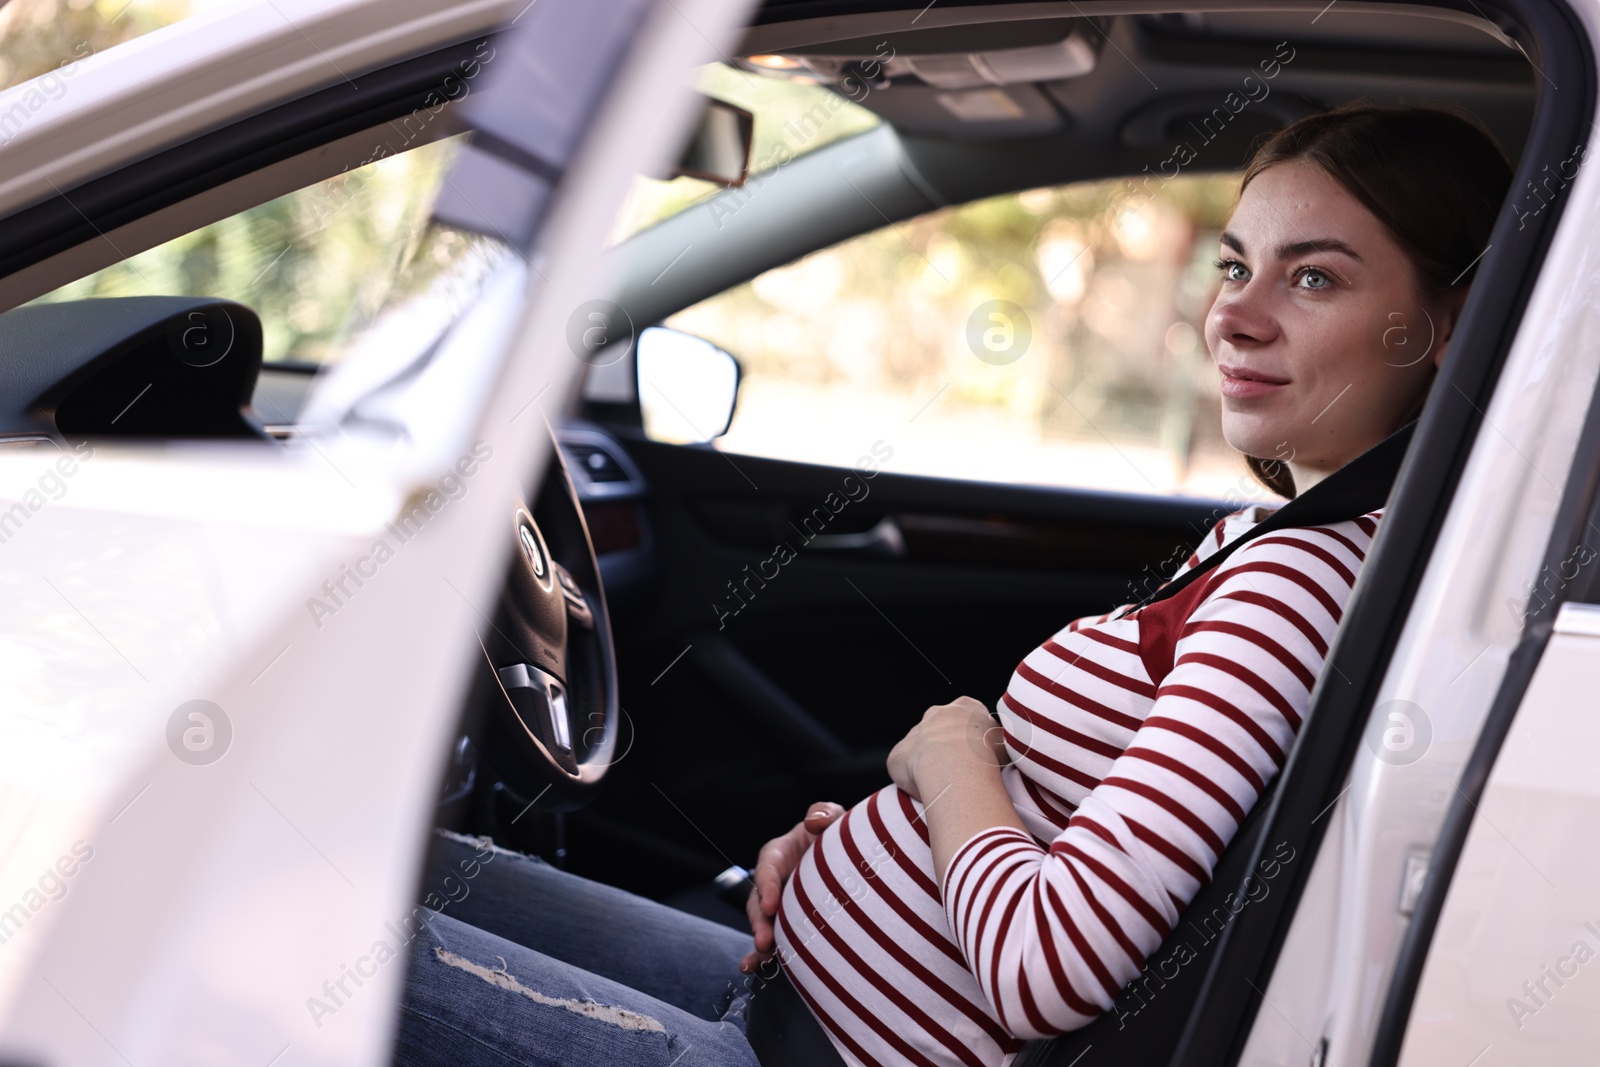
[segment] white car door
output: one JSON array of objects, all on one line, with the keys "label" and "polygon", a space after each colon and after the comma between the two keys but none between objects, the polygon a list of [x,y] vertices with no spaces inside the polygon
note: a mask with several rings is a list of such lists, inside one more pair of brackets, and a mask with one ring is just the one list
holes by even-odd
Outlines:
[{"label": "white car door", "polygon": [[[526,204],[520,251],[437,337],[430,373],[381,393],[387,423],[297,436],[285,446],[96,442],[91,455],[61,456],[51,444],[0,446],[0,515],[20,504],[26,518],[0,548],[0,579],[9,609],[0,628],[0,731],[0,1057],[45,1063],[382,1063],[387,1053],[403,967],[364,964],[353,986],[347,974],[408,908],[473,641],[474,605],[490,603],[504,563],[502,501],[534,480],[548,459],[548,428],[528,404],[559,413],[584,369],[562,343],[568,311],[602,289],[594,262],[632,173],[670,157],[692,117],[682,78],[736,28],[743,6],[714,0],[432,4],[259,2],[233,5],[86,62],[63,105],[10,148],[0,209],[72,202],[80,186],[183,144],[206,146],[264,108],[402,67],[407,60],[507,23],[483,80],[528,93],[511,111],[543,161],[532,170],[468,151],[455,192],[503,207]],[[220,192],[199,188],[152,221],[128,214],[6,280],[14,303],[121,256],[143,226],[172,233],[175,212],[214,217],[250,197],[248,170]],[[440,510],[327,620],[306,607],[466,454],[484,461],[469,490]],[[330,979],[353,991],[330,1018],[307,1009]],[[274,170],[273,183],[317,152],[315,144]]]}]

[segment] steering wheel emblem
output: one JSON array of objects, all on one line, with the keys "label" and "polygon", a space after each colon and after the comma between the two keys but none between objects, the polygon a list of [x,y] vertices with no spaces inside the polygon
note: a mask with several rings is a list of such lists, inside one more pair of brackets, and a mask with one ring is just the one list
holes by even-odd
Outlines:
[{"label": "steering wheel emblem", "polygon": [[543,579],[547,571],[546,561],[540,547],[538,538],[530,525],[526,522],[520,522],[518,531],[519,541],[524,554],[537,577]]}]

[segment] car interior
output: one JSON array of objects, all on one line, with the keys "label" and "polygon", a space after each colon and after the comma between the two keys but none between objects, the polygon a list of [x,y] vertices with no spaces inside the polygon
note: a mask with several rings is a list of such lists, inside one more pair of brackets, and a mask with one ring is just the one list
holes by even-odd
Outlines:
[{"label": "car interior", "polygon": [[[917,307],[846,283],[806,290],[798,269],[836,251],[925,277],[949,261],[982,278],[1033,274],[993,295],[1025,294],[1037,350],[1074,299],[1057,282],[1071,270],[1092,299],[1118,239],[1123,260],[1166,264],[1148,287],[1158,302],[1120,306],[1157,324],[1130,341],[1123,382],[1201,364],[1192,333],[1210,299],[1203,278],[1234,176],[1263,135],[1314,109],[1360,100],[1448,104],[1481,119],[1515,163],[1528,148],[1553,89],[1549,28],[1532,15],[1464,6],[1347,2],[1226,11],[1213,5],[911,5],[770,0],[702,87],[735,99],[712,110],[676,179],[640,178],[655,205],[606,252],[615,287],[576,317],[574,356],[592,364],[582,397],[545,407],[562,459],[508,519],[514,551],[500,608],[479,632],[483,655],[442,770],[438,824],[743,929],[741,866],[819,799],[851,804],[888,782],[885,755],[927,708],[966,694],[992,704],[1022,654],[1075,617],[1105,612],[1158,583],[1222,514],[1241,506],[1243,464],[1148,479],[1115,461],[1135,430],[1106,433],[1082,394],[1042,377],[1033,387],[1061,394],[1041,432],[1085,440],[1112,473],[1053,469],[1003,434],[932,417],[902,404],[893,423],[805,423],[887,378],[852,377],[851,352],[807,347],[833,295],[878,301],[892,339],[865,328],[863,347],[918,344]],[[389,159],[371,161],[369,132],[403,114],[483,43],[474,41],[359,80],[362,100],[291,109],[79,190],[80,203],[139,236],[130,261],[95,242],[53,202],[20,214],[0,242],[1,434],[14,443],[87,438],[227,438],[277,448],[310,431],[305,402],[385,306],[449,277],[475,285],[510,252],[493,236],[428,230],[426,195],[406,200],[399,230],[361,236],[376,252],[355,281],[318,304],[305,294],[336,268],[319,262],[318,242],[369,223],[362,200],[398,188],[430,191],[469,131],[447,111]],[[1205,1048],[1188,1022],[1212,972],[1192,967],[1157,1004],[1172,1024],[1119,1034],[1115,1016],[1026,1052],[1032,1063],[1141,1062]],[[1139,253],[1116,220],[1157,193],[1193,206],[1181,233],[1156,216],[1155,253]],[[1238,882],[1263,831],[1264,797],[1195,908]],[[1197,457],[1206,431],[1152,415],[1138,432]],[[1103,388],[1151,392],[1150,411],[1173,410],[1169,382]],[[937,377],[909,375],[905,395],[941,402]],[[277,240],[307,211],[322,221],[311,237]],[[1006,259],[981,243],[1003,232],[1027,254]],[[1225,1045],[1258,1002],[1239,1000]],[[799,311],[773,295],[800,284]],[[995,363],[973,346],[970,374]],[[785,404],[806,414],[785,430]],[[1190,404],[1205,419],[1204,384]]]}]

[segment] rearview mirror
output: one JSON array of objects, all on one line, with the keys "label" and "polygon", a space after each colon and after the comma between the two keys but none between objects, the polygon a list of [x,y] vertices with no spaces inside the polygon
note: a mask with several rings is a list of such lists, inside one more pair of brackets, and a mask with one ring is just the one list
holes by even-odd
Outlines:
[{"label": "rearview mirror", "polygon": [[636,340],[636,363],[639,399],[646,435],[654,440],[680,444],[707,442],[727,432],[735,409],[741,368],[732,355],[708,341],[673,329],[657,326],[643,329]]},{"label": "rearview mirror", "polygon": [[710,97],[704,97],[705,106],[694,132],[679,161],[667,177],[689,176],[731,187],[742,187],[748,175],[749,162],[753,141],[753,113],[732,104]]}]

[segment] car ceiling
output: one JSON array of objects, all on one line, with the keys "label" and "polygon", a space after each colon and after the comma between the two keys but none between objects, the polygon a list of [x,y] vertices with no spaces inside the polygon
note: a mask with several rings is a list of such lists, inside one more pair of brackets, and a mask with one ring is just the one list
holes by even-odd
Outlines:
[{"label": "car ceiling", "polygon": [[[1100,15],[1100,4],[1056,3],[925,7],[886,11],[881,6],[769,1],[738,49],[736,63],[755,53],[793,57],[828,76],[892,49],[897,60],[861,102],[906,135],[973,141],[1004,139],[1047,140],[1110,163],[1107,173],[1133,172],[1168,159],[1176,141],[1196,142],[1196,126],[1251,74],[1285,41],[1293,56],[1275,79],[1238,113],[1227,134],[1196,166],[1209,170],[1232,168],[1258,135],[1308,110],[1356,99],[1441,102],[1465,108],[1486,123],[1513,157],[1520,151],[1532,112],[1537,74],[1515,45],[1487,19],[1440,8],[1351,2],[1260,10]],[[1072,77],[1027,77],[1050,65],[1048,45],[1064,51],[1075,36],[1077,55],[1090,54],[1093,69]]]}]

